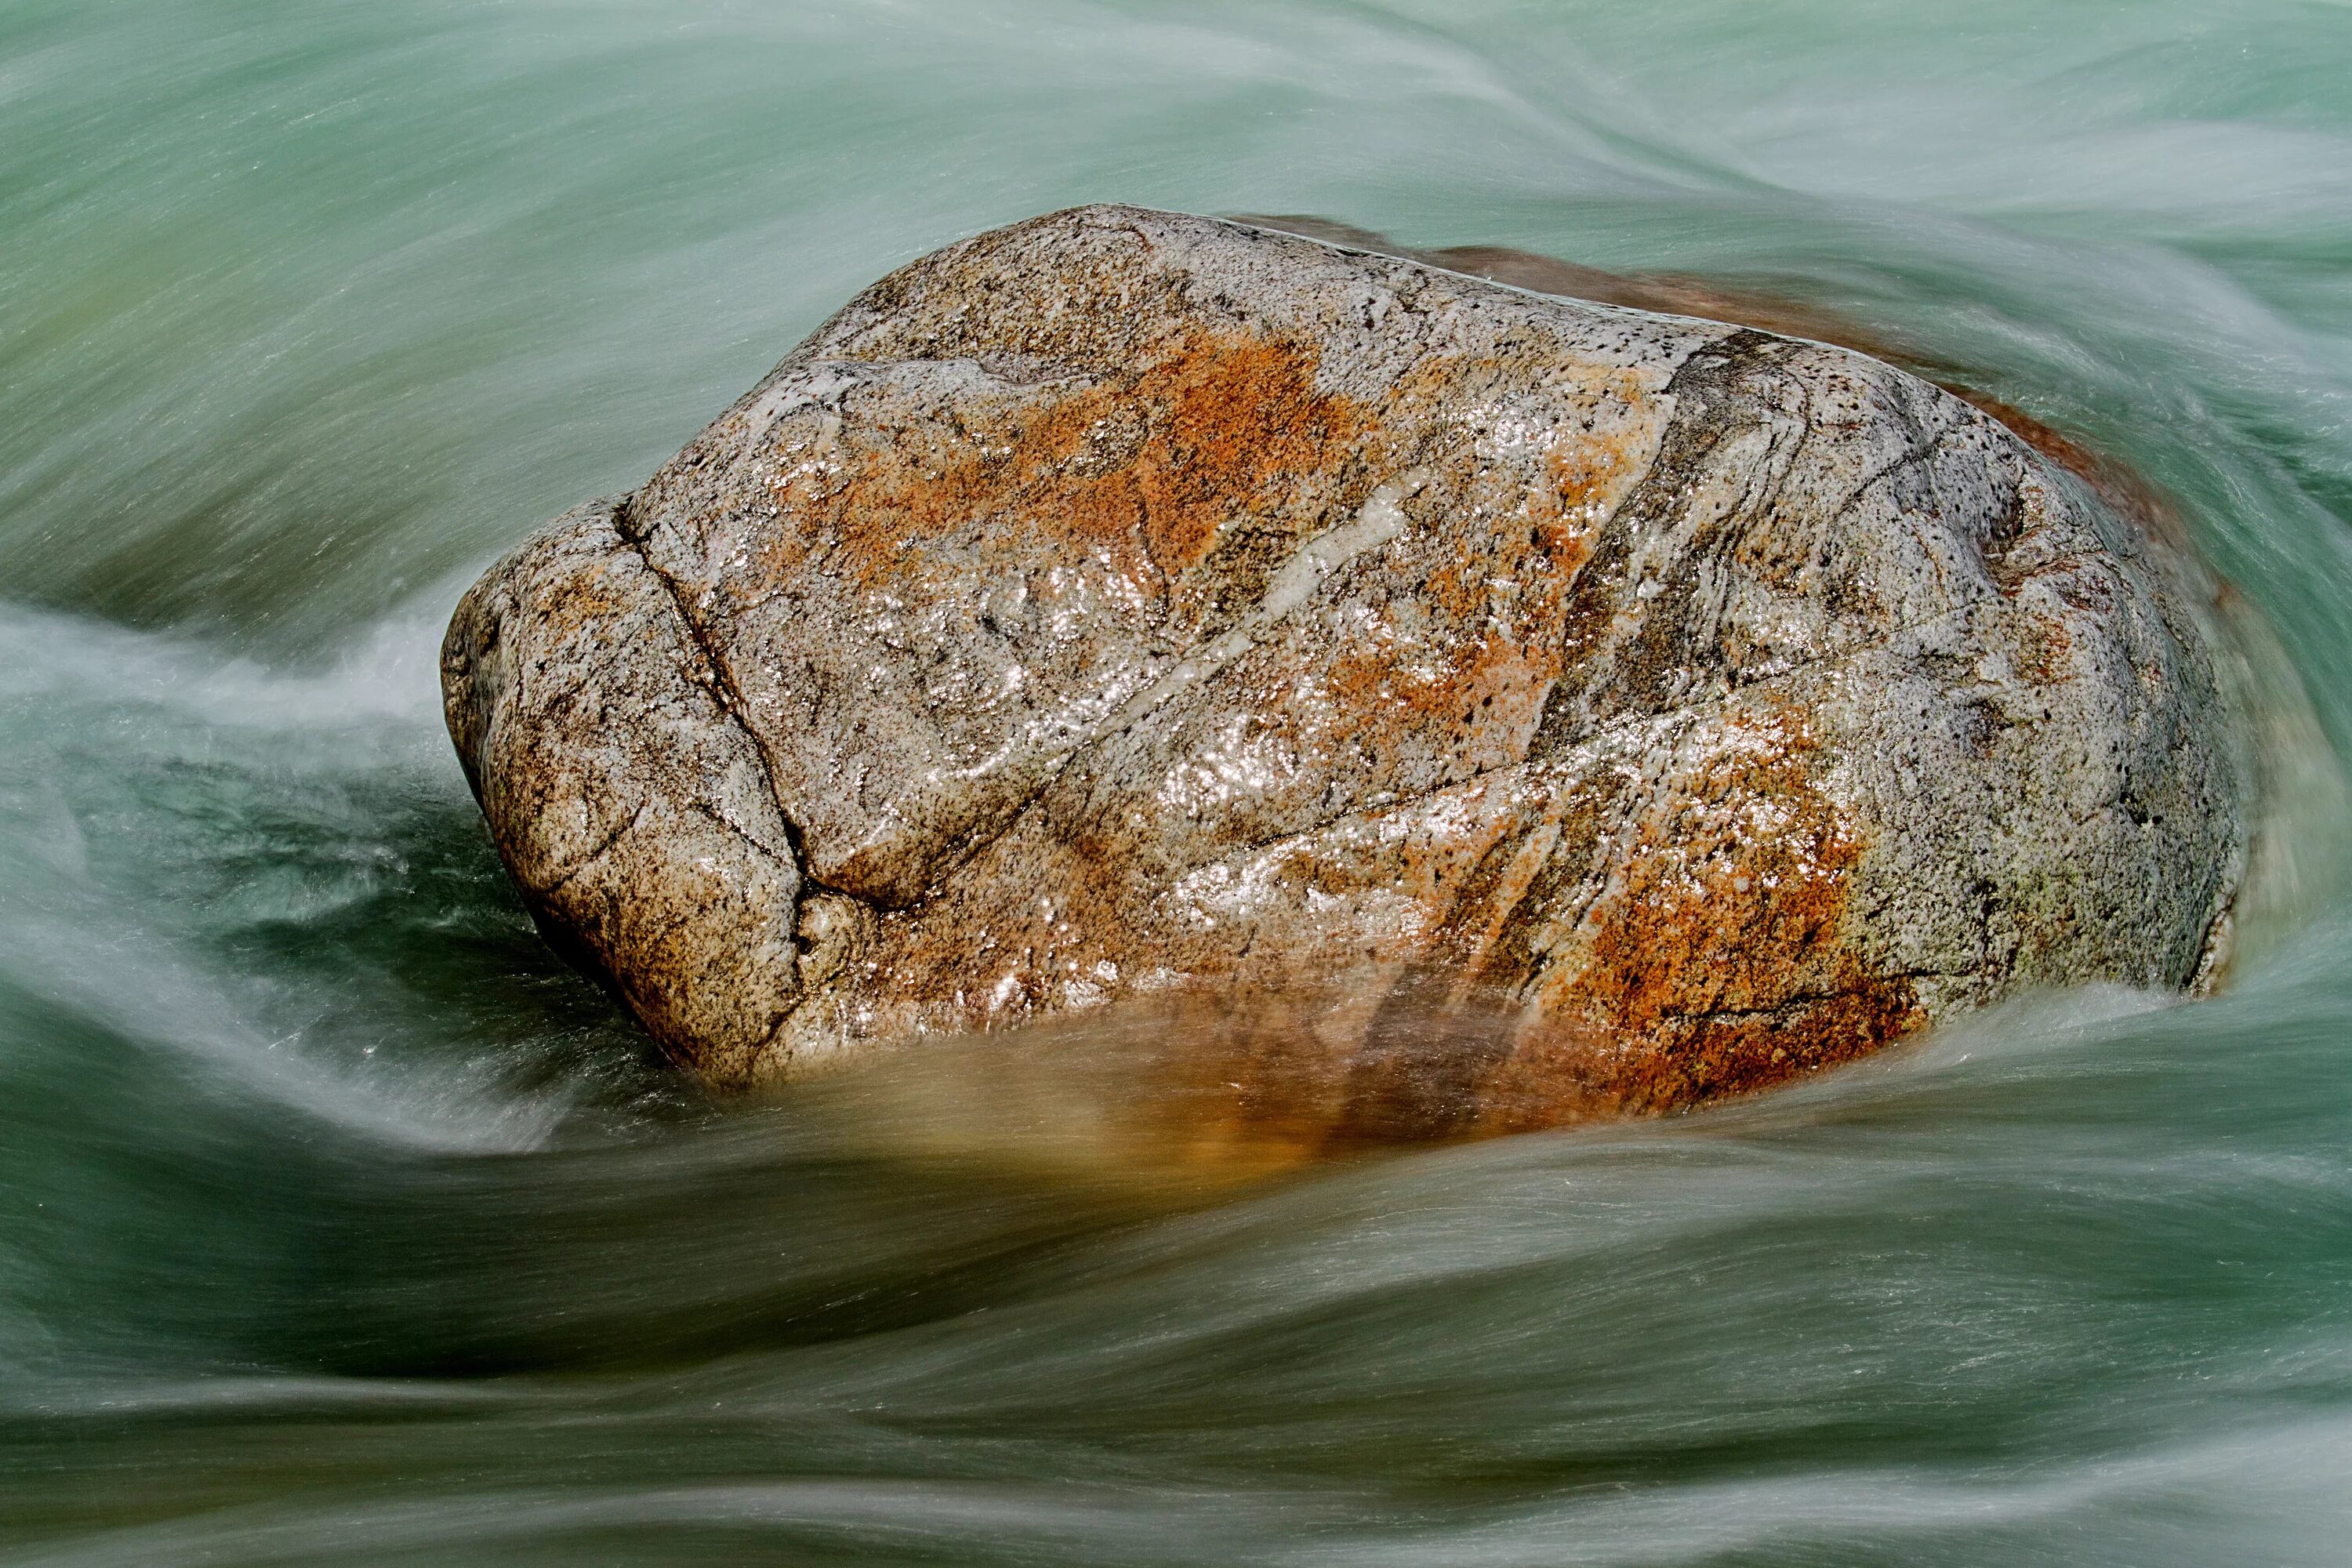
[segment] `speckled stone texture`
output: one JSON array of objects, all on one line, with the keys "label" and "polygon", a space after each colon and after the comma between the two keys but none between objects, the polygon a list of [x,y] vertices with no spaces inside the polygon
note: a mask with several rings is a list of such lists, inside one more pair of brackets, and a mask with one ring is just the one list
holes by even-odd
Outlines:
[{"label": "speckled stone texture", "polygon": [[1914,377],[1848,351],[1749,330],[1526,293],[1412,262],[1208,218],[1097,205],[1013,225],[923,258],[866,290],[634,495],[573,510],[494,566],[460,605],[444,650],[448,722],[508,868],[550,935],[610,982],[670,1055],[727,1086],[786,1078],[871,1044],[1176,1000],[1223,1008],[1218,1071],[1339,1134],[1415,1136],[1665,1108],[1783,1080],[2027,985],[2103,981],[2178,989],[2211,970],[2243,859],[2242,784],[2188,573],[1991,418]]}]

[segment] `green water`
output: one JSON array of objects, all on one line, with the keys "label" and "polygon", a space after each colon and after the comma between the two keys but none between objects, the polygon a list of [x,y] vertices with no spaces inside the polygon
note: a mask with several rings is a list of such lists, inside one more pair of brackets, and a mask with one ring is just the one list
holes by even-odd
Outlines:
[{"label": "green water", "polygon": [[[924,0],[816,4],[0,3],[0,1560],[13,1563],[2212,1564],[2352,1563],[2352,942],[2335,750],[2352,723],[2352,9],[2337,4],[1126,4]],[[2252,668],[2278,807],[2249,956],[2227,995],[2194,1006],[2107,993],[2038,998],[1799,1091],[1668,1122],[1428,1151],[1244,1184],[1048,1157],[1023,1125],[936,1132],[907,1101],[845,1090],[757,1108],[709,1106],[647,1062],[639,1037],[541,948],[504,883],[438,725],[432,651],[461,584],[543,516],[639,479],[861,283],[961,234],[1083,199],[1332,216],[1420,244],[1507,243],[1604,267],[1699,273],[1805,300],[2126,459],[2174,495],[2199,545],[2275,630],[2284,658]]]}]

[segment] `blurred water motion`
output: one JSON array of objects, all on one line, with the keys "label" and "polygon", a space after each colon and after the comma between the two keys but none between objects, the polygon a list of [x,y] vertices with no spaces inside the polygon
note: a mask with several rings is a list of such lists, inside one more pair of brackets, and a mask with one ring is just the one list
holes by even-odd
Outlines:
[{"label": "blurred water motion", "polygon": [[[857,3],[825,8],[542,0],[307,5],[23,0],[0,16],[0,1562],[33,1563],[2340,1563],[2352,1518],[2352,963],[2341,775],[2352,621],[2352,10],[2326,5],[1729,5]],[[1331,216],[1417,248],[1506,248],[1811,312],[2037,422],[2147,483],[2242,600],[2242,669],[2273,788],[2262,888],[2232,987],[2203,1004],[2105,992],[2033,998],[1790,1091],[1651,1122],[1374,1151],[1254,1095],[1218,1020],[1140,1015],[886,1059],[751,1105],[708,1104],[540,943],[503,881],[438,725],[433,647],[461,582],[542,517],[636,481],[859,285],[959,234],[1085,199]]]}]

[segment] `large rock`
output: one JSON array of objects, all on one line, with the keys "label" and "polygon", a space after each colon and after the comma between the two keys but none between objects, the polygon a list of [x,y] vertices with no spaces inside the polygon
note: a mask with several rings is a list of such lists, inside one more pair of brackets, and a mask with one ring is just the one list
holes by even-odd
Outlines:
[{"label": "large rock", "polygon": [[1200,216],[1090,206],[989,233],[916,262],[864,292],[634,495],[570,512],[494,567],[460,605],[444,650],[448,722],[504,858],[541,924],[613,986],[671,1056],[726,1085],[784,1078],[871,1042],[996,1027],[1142,999],[1219,998],[1234,1066],[1343,1131],[1423,1133],[1667,1106],[1785,1079],[2029,984],[2190,985],[2213,963],[2242,861],[2242,787],[2212,665],[2177,564],[1991,418],[1914,377],[1848,351],[1726,325],[1527,294],[1428,267]]}]

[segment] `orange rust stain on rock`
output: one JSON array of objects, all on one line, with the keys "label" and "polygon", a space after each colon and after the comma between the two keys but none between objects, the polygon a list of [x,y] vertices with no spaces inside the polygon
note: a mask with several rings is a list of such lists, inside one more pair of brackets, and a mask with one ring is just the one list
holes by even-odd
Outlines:
[{"label": "orange rust stain on rock", "polygon": [[841,480],[804,494],[806,525],[836,540],[835,556],[866,587],[898,573],[904,550],[986,520],[1029,535],[1111,549],[1116,563],[1149,583],[1180,576],[1212,553],[1226,523],[1255,510],[1273,511],[1300,486],[1350,468],[1360,448],[1381,438],[1372,422],[1351,398],[1316,390],[1317,353],[1303,344],[1253,334],[1192,334],[1163,358],[1038,400],[1010,400],[998,420],[977,420],[967,407],[961,437],[898,431],[845,457],[849,468]]},{"label": "orange rust stain on rock", "polygon": [[1559,511],[1537,520],[1547,536],[1542,542],[1563,575],[1577,570],[1589,556],[1602,517],[1615,506],[1648,458],[1648,452],[1633,450],[1627,434],[1606,431],[1553,447],[1547,463],[1556,487]]},{"label": "orange rust stain on rock", "polygon": [[1620,879],[1602,894],[1588,917],[1584,960],[1545,1009],[1568,1022],[1529,1037],[1508,1068],[1522,1088],[1498,1093],[1498,1110],[1525,1100],[1538,1079],[1573,1090],[1558,1098],[1598,1110],[1659,1110],[1707,1095],[1760,1088],[1811,1068],[1862,1056],[1918,1021],[1907,981],[1865,973],[1840,941],[1853,873],[1864,848],[1836,806],[1811,779],[1812,740],[1798,710],[1780,709],[1733,720],[1717,753],[1696,767],[1674,796],[1643,817]]},{"label": "orange rust stain on rock", "polygon": [[1134,394],[1166,410],[1163,426],[1138,457],[1137,473],[1150,517],[1147,535],[1155,560],[1171,574],[1197,563],[1209,552],[1221,526],[1239,510],[1269,498],[1265,492],[1343,460],[1372,426],[1350,399],[1316,393],[1312,384],[1316,362],[1308,349],[1252,338],[1213,340],[1144,374]]},{"label": "orange rust stain on rock", "polygon": [[1793,988],[1790,954],[1806,954],[1833,940],[1843,902],[1843,881],[1859,857],[1858,847],[1822,797],[1804,783],[1786,729],[1757,734],[1757,750],[1739,749],[1713,760],[1691,782],[1693,794],[1644,823],[1626,864],[1622,887],[1607,896],[1579,994],[1601,1003],[1631,1031],[1647,1031],[1667,1016],[1774,1005]]},{"label": "orange rust stain on rock", "polygon": [[1460,452],[1454,466],[1440,466],[1428,505],[1442,519],[1419,548],[1426,567],[1414,596],[1438,635],[1410,637],[1392,626],[1378,626],[1335,653],[1318,675],[1316,690],[1329,730],[1378,748],[1428,735],[1433,719],[1453,731],[1464,772],[1522,759],[1549,684],[1560,675],[1567,651],[1560,626],[1577,573],[1589,559],[1601,521],[1636,476],[1642,456],[1622,434],[1551,451],[1538,470],[1544,477],[1490,523],[1446,490],[1473,459]]},{"label": "orange rust stain on rock", "polygon": [[1769,1089],[1811,1070],[1858,1059],[1916,1027],[1922,1018],[1907,982],[1889,978],[1860,984],[1853,990],[1797,999],[1766,1013],[1675,1019],[1645,1036],[1629,1036],[1583,1019],[1553,1016],[1522,1031],[1479,1083],[1472,1136],[1494,1136],[1609,1117],[1661,1113],[1723,1097]]}]

